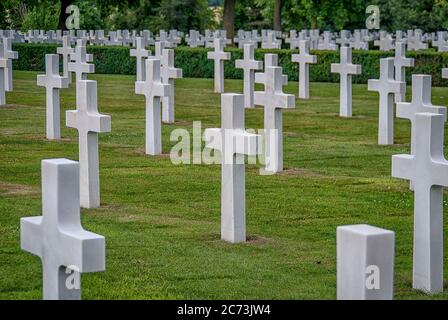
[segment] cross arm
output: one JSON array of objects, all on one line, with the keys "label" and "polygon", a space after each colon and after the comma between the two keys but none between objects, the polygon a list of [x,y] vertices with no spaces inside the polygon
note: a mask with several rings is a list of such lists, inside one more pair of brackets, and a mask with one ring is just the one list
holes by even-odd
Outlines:
[{"label": "cross arm", "polygon": [[218,128],[207,128],[209,129],[205,129],[204,135],[205,145],[206,148],[222,151],[222,129]]},{"label": "cross arm", "polygon": [[253,156],[261,154],[261,150],[258,148],[259,144],[259,139],[261,139],[260,135],[249,133],[242,129],[234,130],[235,151],[234,153],[244,155]]},{"label": "cross arm", "polygon": [[6,68],[7,66],[7,61],[9,60],[5,59],[0,59],[0,68]]},{"label": "cross arm", "polygon": [[38,216],[34,217],[28,217],[20,219],[20,237],[21,249],[37,256],[42,257],[42,237],[43,237],[41,225],[42,221],[42,216]]},{"label": "cross arm", "polygon": [[105,268],[105,238],[102,236],[85,230],[81,227],[77,227],[75,228],[65,229],[61,231],[59,240],[65,249],[61,252],[61,264],[67,266],[73,265],[79,268],[79,272],[85,273],[88,272],[92,272],[103,271]]},{"label": "cross arm", "polygon": [[275,97],[275,105],[279,107],[280,108],[287,109],[291,109],[295,108],[295,96],[291,94],[287,94],[281,93],[283,94],[276,94]]},{"label": "cross arm", "polygon": [[393,155],[392,158],[392,177],[404,179],[408,180],[412,180],[413,178],[414,166],[413,164],[415,160],[414,161],[414,156],[405,154],[401,154],[403,155]]}]

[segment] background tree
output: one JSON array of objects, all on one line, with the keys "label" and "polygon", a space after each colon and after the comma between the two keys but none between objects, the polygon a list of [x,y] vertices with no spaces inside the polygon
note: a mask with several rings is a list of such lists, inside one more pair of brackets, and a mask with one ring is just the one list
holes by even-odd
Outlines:
[{"label": "background tree", "polygon": [[227,35],[228,38],[233,39],[235,35],[235,12],[236,0],[225,0],[224,3],[224,12],[223,19],[224,27],[226,31]]},{"label": "background tree", "polygon": [[281,15],[282,1],[280,0],[275,0],[274,3],[274,19],[273,24],[274,30],[279,31],[283,30],[282,29],[281,20]]}]

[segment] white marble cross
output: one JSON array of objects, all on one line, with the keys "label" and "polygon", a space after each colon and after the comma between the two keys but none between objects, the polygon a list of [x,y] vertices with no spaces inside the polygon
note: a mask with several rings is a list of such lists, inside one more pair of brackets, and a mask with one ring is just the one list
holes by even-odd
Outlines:
[{"label": "white marble cross", "polygon": [[182,69],[174,67],[174,49],[164,49],[162,54],[161,67],[161,80],[163,84],[170,85],[169,90],[169,95],[162,98],[162,121],[166,123],[174,123],[175,119],[174,104],[174,79],[182,78]]},{"label": "white marble cross", "polygon": [[163,54],[163,50],[167,47],[168,42],[166,41],[157,41],[155,44],[154,56],[153,58],[161,61],[162,59]]},{"label": "white marble cross", "polygon": [[230,60],[231,56],[229,52],[224,52],[223,50],[225,46],[225,40],[219,39],[214,39],[214,51],[207,52],[207,59],[214,59],[214,93],[220,93],[224,92],[224,60]]},{"label": "white marble cross", "polygon": [[254,44],[244,44],[244,59],[239,59],[235,61],[235,68],[243,69],[244,79],[244,88],[245,108],[254,108],[254,88],[255,74],[255,70],[259,70],[263,68],[263,62],[254,59]]},{"label": "white marble cross", "polygon": [[57,53],[63,56],[63,76],[67,78],[70,84],[72,82],[72,78],[71,73],[68,69],[68,65],[71,60],[70,61],[70,56],[75,53],[75,51],[71,46],[71,41],[68,35],[62,37],[62,47],[58,47],[57,49]]},{"label": "white marble cross", "polygon": [[372,79],[368,80],[368,91],[375,91],[379,92],[379,117],[378,140],[379,145],[389,145],[394,143],[394,94],[400,94],[404,91],[405,84],[404,82],[396,81],[394,79],[394,58],[385,58],[380,60],[380,77],[377,81]]},{"label": "white marble cross", "polygon": [[263,44],[260,46],[264,49],[281,49],[281,40],[277,39],[275,33],[273,32],[269,32],[266,40],[261,43]]},{"label": "white marble cross", "polygon": [[378,46],[380,51],[389,51],[394,49],[394,40],[391,35],[384,31],[380,31],[380,39],[374,41],[374,46]]},{"label": "white marble cross", "polygon": [[60,100],[59,89],[64,88],[68,88],[69,84],[68,78],[59,76],[59,56],[56,54],[48,54],[45,56],[46,66],[46,75],[37,75],[37,85],[42,86],[46,88],[46,137],[50,140],[58,140],[61,138],[60,121]]},{"label": "white marble cross", "polygon": [[393,155],[392,160],[392,176],[398,178],[409,180],[414,184],[414,238],[413,261],[413,288],[430,293],[438,293],[443,291],[443,187],[448,187],[448,162],[445,158],[443,149],[444,141],[444,129],[445,115],[430,113],[416,113],[415,118],[415,147],[413,155]]},{"label": "white marble cross", "polygon": [[97,96],[97,82],[90,80],[81,80],[77,82],[76,98],[77,110],[66,111],[66,123],[67,127],[78,129],[79,141],[80,184],[80,191],[81,207],[86,208],[96,208],[100,206],[99,160],[98,141],[98,133],[111,132],[111,120],[110,116],[98,113]]},{"label": "white marble cross", "polygon": [[146,45],[146,41],[145,38],[141,37],[137,37],[136,40],[136,48],[130,50],[130,56],[136,57],[136,69],[137,81],[144,81],[145,79],[145,75],[144,60],[149,57],[151,53],[150,51],[145,49]]},{"label": "white marble cross", "polygon": [[448,79],[448,68],[442,68],[442,78],[444,79]]},{"label": "white marble cross", "polygon": [[285,41],[285,43],[289,43],[291,51],[299,47],[299,41],[301,40],[297,35],[297,31],[295,30],[290,30],[289,36]]},{"label": "white marble cross", "polygon": [[151,58],[145,59],[146,77],[145,81],[135,82],[135,93],[145,95],[146,101],[146,134],[145,153],[151,155],[158,155],[162,153],[161,124],[161,111],[160,102],[161,98],[169,96],[170,92],[170,85],[164,84],[161,81],[161,73],[160,60],[149,57]]},{"label": "white marble cross", "polygon": [[414,155],[415,146],[417,137],[415,132],[416,120],[416,114],[425,112],[438,114],[442,114],[446,122],[447,117],[447,111],[446,107],[440,106],[434,106],[431,101],[431,75],[412,75],[412,101],[408,103],[404,102],[397,103],[397,110],[396,112],[397,118],[407,119],[411,121],[411,154]]},{"label": "white marble cross", "polygon": [[75,49],[75,53],[69,56],[75,61],[68,63],[68,72],[74,72],[76,76],[76,81],[87,80],[87,73],[95,73],[95,65],[88,63],[89,58],[86,52],[86,47],[77,45]]},{"label": "white marble cross", "polygon": [[447,32],[445,31],[441,31],[437,32],[437,40],[432,41],[432,46],[438,48],[438,52],[444,52],[448,51],[448,42],[446,38],[447,36]]},{"label": "white marble cross", "polygon": [[259,152],[258,147],[260,136],[246,132],[244,124],[244,96],[237,94],[223,94],[221,97],[221,118],[222,124],[221,128],[206,129],[204,134],[207,148],[218,150],[221,152],[221,166],[222,170],[221,183],[221,239],[228,242],[235,243],[246,242],[246,219],[245,215],[246,205],[245,200],[246,196],[245,187],[245,168],[244,159],[245,155],[252,156],[256,156]]},{"label": "white marble cross", "polygon": [[300,54],[293,54],[290,61],[294,62],[299,63],[299,93],[298,97],[302,99],[309,99],[310,94],[309,93],[309,64],[313,64],[317,63],[317,56],[309,54],[309,40],[301,40],[299,44]]},{"label": "white marble cross", "polygon": [[105,238],[100,235],[86,231],[82,227],[80,217],[80,209],[79,166],[77,162],[64,159],[42,160],[42,216],[27,217],[20,220],[20,235],[21,249],[41,258],[43,273],[43,300],[81,300],[80,273],[96,272],[105,270]]},{"label": "white marble cross", "polygon": [[7,71],[6,71],[8,64],[8,60],[5,56],[4,50],[3,46],[0,46],[0,106],[6,105],[5,82],[7,75]]},{"label": "white marble cross", "polygon": [[266,91],[255,91],[254,98],[255,105],[259,105],[264,106],[264,136],[265,164],[265,173],[275,173],[283,171],[283,151],[282,116],[282,109],[290,109],[295,108],[295,95],[283,93],[283,76],[281,67],[273,67],[265,66],[265,73],[256,73],[254,82],[264,84]]},{"label": "white marble cross", "polygon": [[[406,72],[405,67],[414,67],[414,58],[406,58],[406,44],[402,42],[396,42],[395,47],[395,57],[394,61],[395,71],[395,81],[401,81],[406,83]],[[405,101],[406,95],[406,85],[403,92],[395,95],[395,101],[396,103],[400,102]]]},{"label": "white marble cross", "polygon": [[331,73],[340,73],[340,117],[352,117],[352,75],[361,75],[361,65],[356,65],[352,63],[352,47],[341,47],[340,56],[341,60],[339,64],[331,64]]},{"label": "white marble cross", "polygon": [[18,59],[18,52],[12,50],[11,44],[11,40],[12,39],[4,37],[2,43],[4,56],[7,60],[7,64],[5,78],[5,90],[9,92],[13,92],[13,67],[12,60]]},{"label": "white marble cross", "polygon": [[[264,66],[267,67],[275,67],[279,66],[278,59],[278,55],[276,54],[265,54],[264,59]],[[282,75],[282,80],[283,86],[286,86],[288,83],[288,75],[284,75],[286,74]]]}]

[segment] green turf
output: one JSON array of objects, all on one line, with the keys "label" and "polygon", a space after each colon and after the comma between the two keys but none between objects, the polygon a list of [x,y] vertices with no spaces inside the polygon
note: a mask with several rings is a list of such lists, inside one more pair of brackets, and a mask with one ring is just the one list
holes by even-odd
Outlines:
[{"label": "green turf", "polygon": [[[258,172],[259,166],[250,165],[246,167],[247,230],[250,242],[234,246],[220,241],[220,166],[192,165],[172,166],[168,154],[174,143],[169,141],[170,132],[176,128],[192,129],[192,122],[201,120],[203,128],[220,126],[220,96],[212,92],[212,79],[182,79],[176,81],[176,124],[163,126],[163,156],[152,157],[144,155],[144,96],[134,95],[134,76],[93,75],[89,77],[98,81],[100,112],[112,115],[112,134],[100,134],[101,209],[82,210],[82,222],[85,229],[105,236],[107,251],[106,272],[82,275],[83,299],[334,299],[336,295],[336,227],[340,225],[366,223],[393,230],[396,236],[395,299],[448,298],[448,292],[430,297],[412,289],[412,257],[413,197],[406,181],[391,178],[391,154],[408,153],[410,128],[408,121],[396,120],[396,146],[382,147],[377,145],[378,98],[376,93],[368,92],[365,85],[354,85],[354,117],[349,119],[338,118],[338,84],[311,83],[311,100],[297,100],[297,109],[283,112],[285,173],[262,177]],[[38,258],[19,249],[19,218],[41,214],[40,183],[40,163],[41,159],[61,157],[77,160],[77,131],[62,126],[63,142],[45,141],[45,89],[36,86],[36,72],[15,72],[14,92],[6,94],[9,106],[0,108],[0,299],[37,299],[41,297],[41,264]],[[256,129],[263,127],[263,109],[246,111],[246,127]],[[74,85],[61,92],[61,105],[64,110],[74,109]],[[433,88],[433,103],[443,105],[448,102],[448,88]],[[226,92],[241,92],[242,82],[238,80],[226,81]],[[285,91],[296,94],[297,83],[289,83]],[[448,262],[445,257],[445,274],[448,274]]]}]

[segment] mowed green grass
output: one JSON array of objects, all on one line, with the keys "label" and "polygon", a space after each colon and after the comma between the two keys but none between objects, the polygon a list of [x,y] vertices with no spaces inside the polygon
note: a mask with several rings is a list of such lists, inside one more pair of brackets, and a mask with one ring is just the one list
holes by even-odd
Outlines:
[{"label": "mowed green grass", "polygon": [[[155,157],[144,155],[144,97],[134,94],[134,76],[91,75],[98,83],[99,111],[112,116],[112,133],[100,134],[101,209],[82,210],[82,223],[85,229],[106,236],[106,272],[82,275],[82,294],[84,299],[334,299],[336,295],[336,228],[340,225],[367,223],[396,231],[395,299],[448,299],[448,279],[445,275],[445,294],[430,296],[412,290],[413,195],[409,190],[409,182],[391,178],[391,155],[409,152],[410,128],[408,121],[396,120],[395,146],[377,146],[378,96],[363,85],[354,86],[354,117],[350,119],[339,118],[339,84],[311,83],[311,100],[297,100],[297,109],[283,112],[284,148],[284,173],[271,176],[259,176],[259,165],[246,166],[247,230],[249,241],[244,244],[233,245],[220,241],[220,165],[173,165],[168,155],[175,142],[169,141],[170,133],[177,128],[192,130],[192,121],[202,121],[202,128],[220,126],[220,95],[213,94],[213,79],[182,79],[176,81],[176,124],[163,126],[163,155]],[[0,109],[0,299],[41,299],[42,276],[40,259],[20,250],[19,221],[21,217],[41,215],[40,180],[41,159],[61,157],[78,160],[77,132],[62,125],[63,141],[55,142],[45,141],[45,89],[36,85],[36,72],[14,72],[14,92],[6,94],[9,105]],[[263,109],[246,110],[246,128],[263,128]],[[75,109],[75,90],[73,85],[60,93],[63,110]],[[433,103],[443,105],[448,103],[448,88],[433,88]],[[242,92],[242,81],[229,80],[225,82],[226,92]],[[288,83],[285,92],[296,93],[298,83]],[[445,274],[448,274],[448,259],[445,253]],[[60,122],[65,125],[65,111]]]}]

